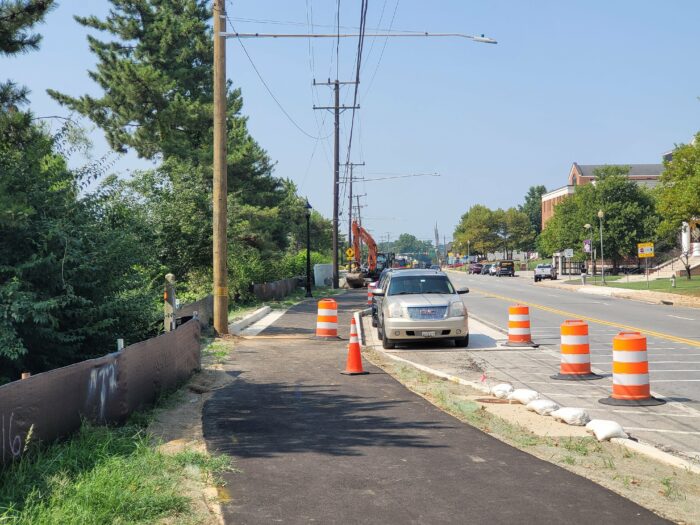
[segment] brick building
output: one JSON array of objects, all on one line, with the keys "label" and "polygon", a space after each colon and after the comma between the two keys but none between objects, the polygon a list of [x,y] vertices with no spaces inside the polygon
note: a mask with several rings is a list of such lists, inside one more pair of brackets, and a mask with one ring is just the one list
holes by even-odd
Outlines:
[{"label": "brick building", "polygon": [[[594,183],[596,178],[594,172],[597,168],[601,168],[606,165],[580,165],[574,162],[569,173],[567,185],[544,194],[541,199],[542,219],[542,229],[553,215],[554,211],[554,207],[570,195],[574,193],[577,186]],[[652,187],[658,184],[659,178],[664,168],[663,164],[634,164],[629,166],[630,170],[628,178],[640,185]]]}]

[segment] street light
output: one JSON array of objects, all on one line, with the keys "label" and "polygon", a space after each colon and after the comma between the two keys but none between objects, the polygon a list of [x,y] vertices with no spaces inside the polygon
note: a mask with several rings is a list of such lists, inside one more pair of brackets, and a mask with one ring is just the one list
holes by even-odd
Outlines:
[{"label": "street light", "polygon": [[603,241],[603,226],[602,221],[605,214],[604,214],[603,210],[599,210],[597,214],[599,219],[600,229],[600,235],[601,257],[601,269],[602,283],[605,284],[604,262]]},{"label": "street light", "polygon": [[313,297],[311,290],[311,269],[310,246],[310,219],[312,207],[307,198],[305,206],[306,228],[306,295],[304,295],[308,298]]}]

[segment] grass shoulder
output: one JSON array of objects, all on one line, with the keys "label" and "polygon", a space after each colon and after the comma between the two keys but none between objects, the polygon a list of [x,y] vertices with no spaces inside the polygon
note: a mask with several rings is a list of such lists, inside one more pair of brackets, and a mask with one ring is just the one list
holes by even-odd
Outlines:
[{"label": "grass shoulder", "polygon": [[[234,303],[229,309],[229,322],[233,322],[241,319],[247,315],[262,307],[267,306],[274,310],[287,309],[301,302],[306,298],[304,289],[297,289],[286,297],[279,300],[257,300],[244,303]],[[335,289],[328,287],[317,287],[312,290],[313,296],[316,300],[326,297],[332,297],[343,293],[347,290],[341,289]]]}]

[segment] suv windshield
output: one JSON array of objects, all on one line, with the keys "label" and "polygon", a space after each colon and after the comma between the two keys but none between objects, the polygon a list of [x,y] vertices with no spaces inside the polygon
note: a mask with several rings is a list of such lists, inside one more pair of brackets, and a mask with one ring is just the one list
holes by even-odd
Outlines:
[{"label": "suv windshield", "polygon": [[417,294],[451,294],[455,293],[454,288],[446,276],[442,275],[434,276],[397,276],[392,279],[389,286],[388,295]]}]

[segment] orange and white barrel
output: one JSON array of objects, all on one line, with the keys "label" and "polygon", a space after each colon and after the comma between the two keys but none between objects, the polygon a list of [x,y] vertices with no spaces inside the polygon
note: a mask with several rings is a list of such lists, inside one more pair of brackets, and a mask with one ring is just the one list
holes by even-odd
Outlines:
[{"label": "orange and white barrel", "polygon": [[316,330],[316,337],[338,338],[338,327],[337,304],[335,300],[331,299],[323,299],[319,301],[318,306]]},{"label": "orange and white barrel", "polygon": [[616,405],[642,405],[646,406],[663,404],[665,401],[651,397],[647,351],[647,338],[639,332],[622,332],[613,338],[613,379],[612,394],[610,398],[600,399],[601,403]]},{"label": "orange and white barrel", "polygon": [[529,306],[516,304],[509,307],[508,312],[508,340],[505,344],[508,346],[535,346],[531,338],[531,331],[529,311]]},{"label": "orange and white barrel", "polygon": [[550,376],[554,379],[568,379],[572,380],[583,379],[599,379],[603,377],[592,373],[591,369],[589,335],[588,324],[581,320],[567,320],[560,326],[561,343],[560,348],[561,352],[560,371],[558,375]]},{"label": "orange and white barrel", "polygon": [[376,282],[372,282],[367,284],[367,304],[371,306],[372,304],[373,296],[373,292],[376,287],[378,283]]}]

